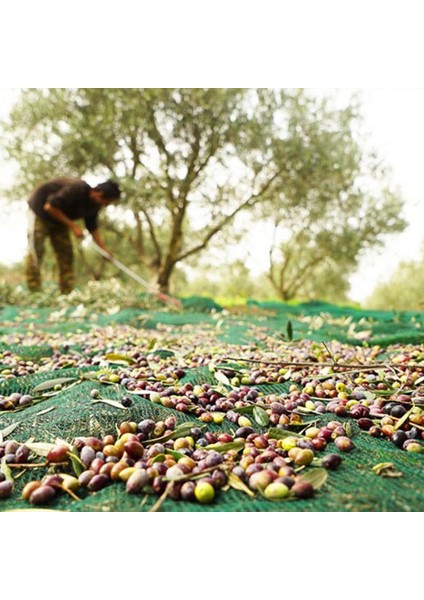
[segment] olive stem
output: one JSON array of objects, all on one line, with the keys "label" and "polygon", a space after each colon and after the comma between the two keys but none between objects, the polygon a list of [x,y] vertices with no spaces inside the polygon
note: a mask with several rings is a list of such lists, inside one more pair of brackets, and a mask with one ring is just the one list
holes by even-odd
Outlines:
[{"label": "olive stem", "polygon": [[82,500],[73,492],[69,489],[62,485],[58,487],[62,490],[67,493],[74,499],[78,501]]},{"label": "olive stem", "polygon": [[151,508],[148,512],[156,512],[159,510],[163,503],[166,499],[173,484],[173,481],[170,481],[167,485],[164,491],[157,501],[156,502]]},{"label": "olive stem", "polygon": [[227,356],[222,358],[225,360],[230,360],[255,363],[267,365],[278,365],[283,367],[287,366],[300,367],[337,367],[355,369],[354,373],[358,370],[372,370],[376,368],[403,368],[424,369],[424,365],[404,363],[406,364],[390,363],[375,363],[374,365],[358,364],[350,364],[331,362],[332,363],[309,362],[290,362],[280,361],[276,362],[270,361],[265,361],[257,359],[249,359],[238,357],[233,357]]}]

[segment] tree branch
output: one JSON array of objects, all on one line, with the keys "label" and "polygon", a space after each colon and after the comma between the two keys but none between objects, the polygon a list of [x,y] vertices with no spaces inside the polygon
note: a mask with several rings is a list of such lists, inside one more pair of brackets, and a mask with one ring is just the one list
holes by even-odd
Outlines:
[{"label": "tree branch", "polygon": [[183,260],[204,249],[215,235],[220,231],[241,211],[249,206],[254,206],[256,203],[268,189],[281,172],[281,170],[279,170],[266,182],[258,193],[254,194],[241,204],[228,215],[225,217],[214,227],[207,233],[202,242],[176,257],[175,263]]}]

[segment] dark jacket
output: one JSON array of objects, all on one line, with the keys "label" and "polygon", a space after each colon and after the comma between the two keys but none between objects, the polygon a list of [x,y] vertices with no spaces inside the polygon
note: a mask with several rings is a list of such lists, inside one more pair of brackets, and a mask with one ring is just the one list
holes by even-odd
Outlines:
[{"label": "dark jacket", "polygon": [[44,205],[48,202],[54,207],[60,209],[69,219],[73,220],[84,219],[87,229],[91,232],[97,229],[98,224],[97,218],[100,207],[90,199],[89,195],[91,188],[87,183],[80,179],[65,177],[59,177],[44,183],[37,187],[32,193],[28,201],[30,208],[38,217],[51,221],[56,220],[44,210]]}]

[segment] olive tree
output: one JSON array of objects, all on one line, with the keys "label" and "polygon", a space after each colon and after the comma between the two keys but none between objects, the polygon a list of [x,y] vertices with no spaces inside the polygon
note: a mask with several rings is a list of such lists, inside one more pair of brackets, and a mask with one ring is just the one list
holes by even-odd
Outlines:
[{"label": "olive tree", "polygon": [[[139,267],[147,270],[162,290],[167,291],[175,269],[203,254],[225,232],[229,253],[235,236],[231,229],[238,215],[248,213],[251,220],[271,219],[292,229],[294,237],[289,247],[297,252],[297,265],[306,260],[300,276],[314,260],[305,256],[314,252],[312,238],[319,240],[329,221],[321,217],[329,206],[343,214],[336,235],[345,236],[349,222],[348,213],[354,207],[353,219],[362,217],[365,199],[357,185],[362,166],[362,154],[351,130],[356,117],[355,109],[330,110],[326,104],[308,96],[305,90],[282,89],[90,88],[70,89],[25,89],[3,127],[3,143],[9,156],[19,163],[19,177],[15,186],[24,195],[36,184],[58,174],[97,178],[112,177],[119,179],[125,192],[121,211],[117,210],[117,221],[108,223],[117,236],[113,249],[134,257]],[[289,254],[287,246],[280,257],[273,250],[271,279],[283,297],[292,293],[276,273],[286,266]],[[352,245],[351,255],[360,251],[364,243],[372,245],[374,236],[370,234]],[[309,239],[295,230],[300,220],[308,225]],[[388,228],[380,219],[378,235]],[[403,227],[399,219],[389,230]],[[319,257],[326,244],[320,242]]]}]

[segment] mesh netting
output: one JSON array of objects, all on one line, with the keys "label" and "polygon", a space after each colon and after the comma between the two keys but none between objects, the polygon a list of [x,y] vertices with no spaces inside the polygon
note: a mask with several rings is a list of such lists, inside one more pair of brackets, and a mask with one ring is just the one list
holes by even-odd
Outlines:
[{"label": "mesh netting", "polygon": [[[95,372],[103,368],[88,358],[113,349],[114,332],[126,332],[122,338],[116,333],[116,344],[122,348],[136,347],[166,356],[167,350],[157,350],[157,346],[170,347],[178,340],[187,340],[188,345],[194,325],[198,336],[203,331],[219,344],[231,344],[224,352],[237,355],[237,348],[260,348],[268,338],[287,340],[287,322],[293,323],[294,339],[306,338],[322,341],[335,339],[362,345],[378,344],[387,347],[394,342],[421,342],[422,313],[381,313],[336,307],[321,303],[293,306],[276,303],[252,303],[252,312],[247,308],[231,314],[219,312],[206,313],[195,311],[174,314],[167,312],[127,309],[111,315],[91,315],[89,319],[70,315],[55,322],[53,311],[46,309],[19,310],[13,306],[2,309],[2,335],[0,347],[0,396],[15,392],[28,393],[41,382],[57,377],[81,378],[78,384],[23,410],[0,414],[0,431],[14,423],[19,423],[11,437],[22,443],[30,439],[52,443],[57,438],[71,442],[75,436],[93,435],[99,437],[116,433],[116,426],[123,421],[138,422],[145,418],[164,420],[171,415],[180,423],[189,421],[199,423],[193,415],[165,407],[138,396],[132,396],[133,404],[124,410],[100,403],[93,404],[90,393],[99,383],[82,379],[89,370]],[[314,499],[291,502],[270,502],[258,496],[252,498],[241,492],[233,490],[218,493],[217,498],[210,506],[166,499],[160,510],[167,511],[268,511],[421,511],[424,504],[423,465],[422,456],[401,451],[388,441],[369,437],[353,425],[356,450],[344,458],[341,468],[331,474],[325,486],[318,491]],[[133,496],[126,493],[124,484],[114,484],[96,493],[83,493],[80,502],[62,494],[50,504],[50,508],[71,511],[148,511],[157,500],[157,496]],[[52,354],[71,351],[87,358],[88,366],[50,370],[49,366]],[[28,509],[29,504],[20,498],[19,490],[35,476],[29,469],[23,470],[17,481],[17,491],[12,498],[1,502],[0,510]],[[182,381],[196,384],[217,383],[208,368],[200,366],[187,371]],[[40,366],[36,372],[24,375],[16,374],[7,359],[11,354]],[[392,463],[402,476],[395,479],[375,475],[372,468],[376,463]],[[123,399],[127,392],[124,386],[116,384],[102,387],[102,395],[113,400]],[[266,394],[285,394],[291,384],[290,380],[283,383],[269,383],[258,387]],[[235,424],[225,420],[220,424],[206,424],[207,431],[234,433]],[[83,337],[87,331],[100,337],[107,329],[108,337],[104,345],[90,346]],[[322,423],[332,419],[329,414],[319,418]],[[339,453],[332,443],[327,449]],[[266,431],[254,423],[256,431]],[[38,335],[40,344],[33,343]]]}]

